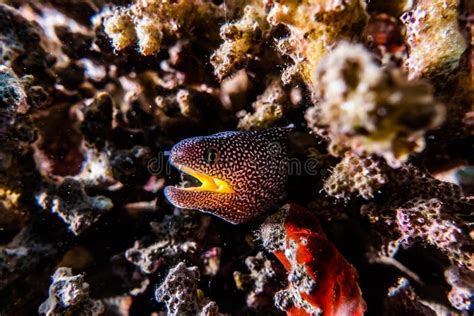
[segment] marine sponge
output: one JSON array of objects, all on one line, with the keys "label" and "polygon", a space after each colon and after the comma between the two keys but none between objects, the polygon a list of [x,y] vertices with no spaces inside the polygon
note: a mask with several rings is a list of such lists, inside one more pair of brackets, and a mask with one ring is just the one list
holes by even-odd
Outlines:
[{"label": "marine sponge", "polygon": [[427,130],[434,128],[440,125],[444,117],[444,107],[434,100],[430,87],[426,83],[417,81],[407,81],[401,73],[395,69],[381,68],[377,65],[369,52],[360,45],[342,42],[326,57],[322,60],[314,73],[314,81],[318,83],[313,87],[319,103],[306,114],[308,125],[318,132],[318,126],[325,126],[331,139],[330,150],[332,154],[339,155],[347,149],[351,148],[354,152],[369,154],[374,153],[384,157],[391,166],[399,166],[401,162],[407,159],[410,153],[422,151],[425,144],[423,136]]},{"label": "marine sponge", "polygon": [[271,127],[274,124],[283,118],[286,111],[288,111],[288,105],[290,102],[288,95],[282,84],[281,80],[273,78],[269,83],[263,94],[259,95],[256,101],[252,103],[253,113],[248,113],[244,111],[240,113],[241,117],[238,124],[238,128],[245,130],[265,128]]},{"label": "marine sponge", "polygon": [[113,207],[112,201],[108,198],[104,196],[88,196],[82,183],[72,178],[66,177],[58,187],[50,192],[45,191],[37,195],[37,202],[42,208],[58,214],[61,218],[69,227],[70,231],[76,235],[80,234],[98,220],[102,215]]},{"label": "marine sponge", "polygon": [[105,11],[103,14],[103,24],[105,33],[111,38],[113,47],[118,51],[120,51],[135,44],[136,43],[141,54],[146,56],[155,54],[159,52],[165,40],[172,38],[176,39],[190,35],[194,32],[198,32],[198,25],[200,25],[205,32],[200,33],[200,39],[213,37],[213,33],[220,14],[218,7],[211,2],[195,0],[190,1],[184,0],[172,1],[150,0],[140,0],[128,7],[114,7],[111,12]]},{"label": "marine sponge", "polygon": [[164,302],[166,305],[168,315],[193,315],[210,316],[219,315],[218,311],[218,307],[216,303],[205,298],[197,287],[200,276],[198,267],[187,267],[184,262],[180,262],[168,272],[168,274],[165,279],[155,291],[155,297],[158,302]]},{"label": "marine sponge", "polygon": [[405,63],[409,73],[409,79],[422,78],[433,78],[442,75],[447,75],[458,66],[461,56],[467,47],[464,39],[459,30],[458,21],[458,16],[459,0],[421,0],[416,2],[415,7],[402,15],[401,20],[405,24],[407,32],[407,36],[406,40],[409,47],[409,53]]},{"label": "marine sponge", "polygon": [[259,51],[259,46],[269,29],[269,25],[265,19],[265,9],[258,1],[253,4],[245,6],[242,17],[234,23],[228,23],[223,25],[220,30],[220,35],[224,42],[213,54],[210,59],[211,63],[214,67],[216,76],[221,80],[236,70],[244,66],[247,61]]},{"label": "marine sponge", "polygon": [[325,236],[316,217],[309,211],[294,204],[286,204],[275,214],[269,217],[261,226],[260,232],[264,247],[275,254],[288,272],[288,288],[279,292],[275,296],[275,305],[289,315],[318,315],[322,313],[326,315],[363,315],[365,308],[365,303],[362,297],[357,281],[357,273],[354,267],[346,261],[331,242]]},{"label": "marine sponge", "polygon": [[74,275],[72,273],[72,269],[65,267],[59,267],[54,274],[52,283],[49,289],[49,296],[47,300],[41,304],[38,310],[40,315],[49,315],[53,316],[66,315],[77,315],[75,314],[95,316],[104,313],[104,307],[102,302],[98,300],[94,300],[89,297],[89,284],[84,281],[84,274]]},{"label": "marine sponge", "polygon": [[365,2],[360,0],[311,0],[299,1],[291,0],[289,1],[268,1],[267,5],[268,9],[267,21],[272,25],[284,24],[289,29],[290,35],[279,40],[276,45],[278,50],[281,54],[290,56],[294,64],[286,69],[282,75],[282,79],[285,84],[293,80],[298,75],[305,83],[318,85],[318,78],[311,76],[321,60],[337,42],[344,39],[348,40],[357,38],[363,33],[368,18],[365,8]]},{"label": "marine sponge", "polygon": [[383,186],[389,180],[386,172],[387,167],[381,159],[374,156],[359,156],[351,153],[347,153],[341,162],[336,165],[332,171],[331,176],[324,181],[324,189],[330,196],[347,199],[353,194],[358,195],[365,199],[369,199],[373,197],[375,192]]}]

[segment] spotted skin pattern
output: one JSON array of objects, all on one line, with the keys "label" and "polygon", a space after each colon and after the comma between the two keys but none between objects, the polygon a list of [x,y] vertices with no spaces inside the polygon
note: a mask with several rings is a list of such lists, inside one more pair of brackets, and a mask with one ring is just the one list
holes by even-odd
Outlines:
[{"label": "spotted skin pattern", "polygon": [[[188,138],[178,143],[172,148],[170,156],[170,163],[181,170],[185,167],[211,177],[225,181],[233,189],[234,193],[224,193],[205,190],[191,190],[174,186],[166,186],[165,195],[169,202],[176,207],[194,209],[213,214],[229,222],[236,224],[242,223],[257,216],[272,206],[283,196],[288,176],[287,159],[288,152],[287,145],[287,139],[290,128],[272,128],[260,131],[238,132],[224,132],[208,136]],[[216,160],[210,163],[206,157],[211,149],[215,156]]]}]

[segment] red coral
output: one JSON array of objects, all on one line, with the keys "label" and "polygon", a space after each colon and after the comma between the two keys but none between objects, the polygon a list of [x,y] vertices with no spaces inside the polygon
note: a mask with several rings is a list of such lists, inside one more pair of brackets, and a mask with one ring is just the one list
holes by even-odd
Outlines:
[{"label": "red coral", "polygon": [[294,204],[287,204],[276,214],[269,218],[262,226],[262,235],[265,245],[269,247],[284,266],[288,272],[289,285],[287,289],[276,294],[276,304],[291,316],[310,315],[314,313],[323,312],[324,315],[363,315],[365,308],[365,303],[362,297],[357,281],[358,276],[355,269],[326,237],[316,217],[308,210]]}]

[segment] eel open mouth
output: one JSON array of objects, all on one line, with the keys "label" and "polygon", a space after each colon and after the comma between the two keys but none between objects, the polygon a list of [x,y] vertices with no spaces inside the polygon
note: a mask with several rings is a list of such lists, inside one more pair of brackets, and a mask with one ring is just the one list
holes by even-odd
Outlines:
[{"label": "eel open mouth", "polygon": [[[229,183],[221,179],[209,176],[205,174],[188,167],[181,165],[174,165],[177,169],[192,177],[200,182],[200,186],[182,187],[177,187],[180,189],[190,191],[206,191],[220,193],[235,193],[235,191]],[[198,181],[189,181],[193,184]]]}]

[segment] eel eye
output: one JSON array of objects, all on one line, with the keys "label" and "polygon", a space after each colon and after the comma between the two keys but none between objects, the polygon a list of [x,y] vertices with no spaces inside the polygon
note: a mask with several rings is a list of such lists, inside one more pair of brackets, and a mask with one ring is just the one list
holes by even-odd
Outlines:
[{"label": "eel eye", "polygon": [[219,152],[216,148],[212,147],[210,147],[206,149],[204,155],[204,159],[207,163],[212,164],[214,164],[219,158]]}]

